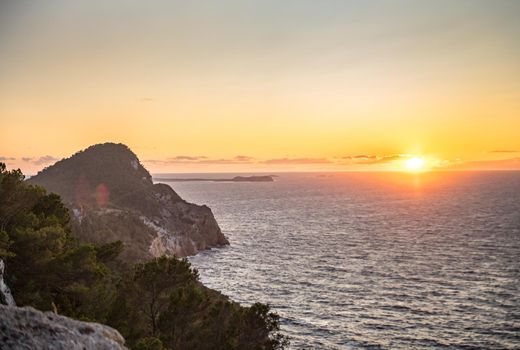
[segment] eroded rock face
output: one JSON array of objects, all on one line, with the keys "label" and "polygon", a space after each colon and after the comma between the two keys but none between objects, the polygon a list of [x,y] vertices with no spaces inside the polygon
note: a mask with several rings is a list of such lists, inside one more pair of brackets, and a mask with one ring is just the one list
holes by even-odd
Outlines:
[{"label": "eroded rock face", "polygon": [[196,205],[182,201],[172,200],[176,194],[168,185],[162,184],[154,185],[155,196],[160,205],[160,209],[158,213],[146,216],[140,216],[143,223],[157,233],[150,247],[150,251],[153,256],[169,255],[186,256],[195,254],[199,251],[212,247],[225,245],[229,243],[222,233],[209,207]]},{"label": "eroded rock face", "polygon": [[44,313],[29,307],[21,308],[1,305],[0,310],[0,349],[20,350],[37,349],[68,350],[117,350],[126,349],[123,337],[115,329],[96,323],[83,322],[75,320],[49,312]]},{"label": "eroded rock face", "polygon": [[195,254],[199,251],[210,248],[229,244],[219,228],[210,208],[186,202],[169,186],[164,184],[154,184],[148,171],[143,167],[134,153],[127,146],[120,144],[107,143],[93,146],[47,168],[28,180],[31,183],[43,186],[49,191],[59,194],[71,209],[72,227],[77,236],[83,241],[97,243],[106,243],[121,239],[125,246],[122,256],[125,260],[132,262],[162,255],[174,255],[181,257]]}]

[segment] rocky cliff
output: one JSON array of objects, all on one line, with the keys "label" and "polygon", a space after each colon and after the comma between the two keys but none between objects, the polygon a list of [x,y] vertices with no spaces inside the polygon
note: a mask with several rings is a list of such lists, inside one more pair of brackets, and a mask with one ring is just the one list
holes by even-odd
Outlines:
[{"label": "rocky cliff", "polygon": [[168,255],[175,255],[179,257],[195,254],[199,251],[213,247],[230,244],[222,233],[211,211],[207,206],[201,206],[185,202],[170,186],[163,184],[153,184],[151,175],[141,164],[136,155],[126,146],[121,144],[107,143],[92,146],[43,170],[27,181],[36,184],[60,195],[71,210],[73,232],[82,240],[87,242],[102,243],[120,240],[126,245],[122,257],[132,262],[153,256]]},{"label": "rocky cliff", "polygon": [[95,323],[77,321],[72,319],[49,312],[44,313],[29,307],[22,308],[0,305],[0,348],[14,350],[41,349],[64,350],[125,350],[123,337],[117,331],[110,327]]}]

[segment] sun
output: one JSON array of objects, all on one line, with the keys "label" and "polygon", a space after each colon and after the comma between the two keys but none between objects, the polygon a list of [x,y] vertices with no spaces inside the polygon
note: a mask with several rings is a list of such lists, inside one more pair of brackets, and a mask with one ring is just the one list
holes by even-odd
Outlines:
[{"label": "sun", "polygon": [[414,157],[407,159],[404,164],[406,169],[406,170],[416,172],[425,170],[425,163],[426,163],[424,159],[420,157]]}]

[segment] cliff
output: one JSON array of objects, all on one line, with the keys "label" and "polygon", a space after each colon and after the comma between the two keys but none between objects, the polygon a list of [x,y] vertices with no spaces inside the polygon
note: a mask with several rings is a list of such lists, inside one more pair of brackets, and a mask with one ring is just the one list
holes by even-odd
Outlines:
[{"label": "cliff", "polygon": [[60,195],[71,211],[73,232],[84,242],[105,243],[120,239],[126,246],[121,258],[133,262],[160,255],[175,255],[179,257],[195,254],[199,251],[213,247],[230,244],[222,233],[211,211],[207,206],[200,206],[186,202],[170,187],[164,184],[153,184],[151,175],[141,164],[136,155],[126,146],[121,144],[107,143],[92,146],[52,165],[27,181],[32,184],[36,184]]},{"label": "cliff", "polygon": [[44,313],[29,307],[22,308],[11,306],[0,305],[0,328],[1,332],[0,343],[0,348],[13,350],[38,349],[69,350],[125,350],[123,337],[113,328],[96,323],[78,321],[49,312]]}]

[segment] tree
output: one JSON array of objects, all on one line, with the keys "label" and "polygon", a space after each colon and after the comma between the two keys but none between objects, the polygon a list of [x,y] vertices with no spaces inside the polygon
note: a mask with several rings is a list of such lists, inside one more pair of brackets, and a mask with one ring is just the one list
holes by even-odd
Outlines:
[{"label": "tree", "polygon": [[167,349],[163,347],[163,344],[160,339],[153,337],[147,337],[140,339],[134,347],[133,349],[136,350],[165,350]]},{"label": "tree", "polygon": [[138,297],[141,305],[140,310],[146,317],[149,321],[150,334],[153,336],[157,335],[157,323],[160,315],[167,307],[170,295],[176,288],[189,282],[197,280],[198,274],[196,270],[192,269],[189,263],[186,259],[178,259],[164,256],[145,263],[136,265],[134,275],[134,286],[139,295]]},{"label": "tree", "polygon": [[80,245],[73,237],[69,225],[69,213],[58,195],[46,193],[44,189],[26,184],[22,173],[18,170],[7,171],[4,163],[0,163],[0,257],[4,258],[9,267],[9,272],[6,279],[12,290],[19,305],[31,305],[43,310],[50,310],[55,306],[59,312],[68,316],[91,320],[103,319],[114,294],[110,271],[104,264],[114,260],[121,248],[120,242],[98,247],[87,244]]},{"label": "tree", "polygon": [[[203,290],[192,283],[190,283],[175,290],[170,296],[167,310],[161,314],[159,321],[159,326],[161,330],[161,335],[165,343],[170,347],[174,349],[195,348],[201,348],[195,342],[206,336],[201,328],[197,324],[204,320],[204,307],[203,303],[208,300]],[[216,349],[218,340],[211,337],[212,346]],[[219,327],[223,325],[219,323]]]}]

